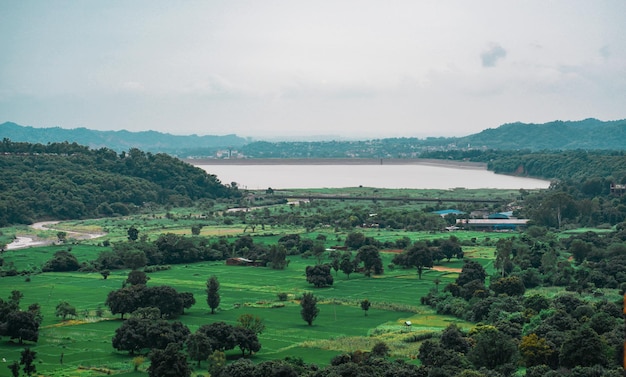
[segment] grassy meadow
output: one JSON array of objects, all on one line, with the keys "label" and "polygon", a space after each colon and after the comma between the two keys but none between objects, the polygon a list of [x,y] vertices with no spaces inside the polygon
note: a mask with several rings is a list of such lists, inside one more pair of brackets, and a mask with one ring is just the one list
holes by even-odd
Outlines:
[{"label": "grassy meadow", "polygon": [[[226,266],[223,261],[176,265],[169,270],[149,273],[148,286],[169,285],[180,291],[193,292],[197,303],[178,318],[193,331],[204,324],[221,321],[234,325],[241,314],[251,314],[262,317],[267,329],[258,337],[263,347],[253,357],[254,361],[299,357],[308,363],[328,364],[333,356],[343,352],[371,349],[376,342],[384,340],[391,349],[391,356],[415,362],[420,343],[418,334],[440,331],[453,321],[466,329],[473,325],[452,317],[438,315],[430,308],[420,304],[420,298],[436,287],[435,280],[439,279],[439,290],[455,279],[462,266],[462,261],[453,259],[425,272],[420,281],[415,270],[389,269],[394,252],[382,252],[385,275],[369,277],[354,272],[348,279],[341,271],[337,275],[333,270],[334,285],[326,288],[315,288],[306,282],[304,271],[307,265],[314,265],[317,261],[290,255],[290,263],[284,271],[260,267]],[[111,338],[123,321],[109,313],[104,303],[109,292],[121,288],[129,270],[114,270],[106,280],[98,273],[34,273],[29,275],[0,278],[0,297],[6,300],[12,290],[20,290],[24,296],[20,304],[23,310],[33,303],[41,304],[44,319],[40,329],[38,344],[27,344],[37,352],[37,370],[40,375],[55,377],[66,376],[100,376],[107,373],[123,376],[145,376],[148,359],[139,367],[139,372],[133,372],[132,356],[112,349]],[[35,230],[22,227],[1,229],[4,236],[25,235],[54,239],[58,230],[85,233],[107,233],[99,238],[77,240],[72,238],[65,244],[4,251],[4,264],[13,263],[16,269],[36,271],[57,251],[70,249],[80,262],[94,260],[100,252],[111,250],[107,244],[125,240],[127,228],[133,225],[150,240],[166,232],[191,235],[191,226],[203,218],[202,210],[182,209],[168,212],[146,214],[122,218],[64,222],[54,225],[54,230]],[[242,224],[231,225],[215,224],[204,217],[201,236],[233,238],[245,233],[253,236],[255,242],[272,244],[285,234],[300,233],[301,237],[315,239],[322,233],[326,238],[326,247],[343,244],[348,232],[336,232],[329,228],[317,229],[309,234],[299,227],[259,227],[252,233]],[[456,236],[467,245],[463,247],[466,257],[477,259],[491,273],[496,239],[511,236],[505,233],[455,232]],[[360,229],[365,235],[383,241],[393,241],[405,236],[412,240],[450,237],[450,233],[413,232],[372,229]],[[305,292],[313,292],[318,298],[319,316],[310,327],[301,318],[298,298]],[[221,284],[219,310],[212,316],[206,301],[206,279],[215,274]],[[3,337],[0,341],[0,352],[7,361],[19,360],[19,353],[25,348]],[[78,316],[64,322],[54,314],[56,304],[64,300],[76,307]],[[358,303],[366,298],[373,304],[366,315]],[[227,351],[228,360],[240,358],[240,350]],[[207,375],[205,362],[196,371],[197,375]],[[277,293],[287,293],[287,301],[279,301]],[[9,369],[0,366],[0,376],[9,375]],[[409,329],[404,322],[409,320],[413,323]],[[279,211],[281,206],[274,206],[271,211]]]}]

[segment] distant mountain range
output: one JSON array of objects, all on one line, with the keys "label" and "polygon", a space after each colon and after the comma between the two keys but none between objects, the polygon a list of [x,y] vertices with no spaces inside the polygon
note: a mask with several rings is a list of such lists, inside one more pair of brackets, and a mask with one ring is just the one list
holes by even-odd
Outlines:
[{"label": "distant mountain range", "polygon": [[211,135],[207,136],[190,135],[184,136],[175,135],[153,131],[133,132],[124,130],[116,131],[101,131],[84,128],[66,129],[58,127],[44,128],[36,128],[28,126],[23,126],[10,122],[0,123],[0,138],[6,138],[16,142],[40,143],[44,144],[58,142],[74,142],[95,149],[105,147],[120,152],[135,148],[148,152],[157,153],[161,152],[173,155],[187,154],[191,151],[196,150],[200,151],[207,150],[212,151],[223,149],[238,148],[248,143],[248,139],[234,135],[215,136]]},{"label": "distant mountain range", "polygon": [[595,119],[586,119],[581,121],[557,121],[541,124],[511,123],[464,137],[410,138],[396,138],[356,141],[337,141],[277,142],[255,141],[235,135],[213,136],[201,136],[195,135],[181,136],[153,131],[138,132],[120,131],[98,131],[85,128],[65,129],[59,127],[45,128],[36,128],[8,122],[0,124],[0,138],[7,138],[12,141],[33,143],[74,142],[94,149],[104,147],[120,152],[135,148],[154,153],[162,152],[184,158],[229,156],[218,151],[237,150],[240,157],[255,158],[309,158],[348,157],[401,158],[418,157],[423,151],[465,149],[527,150],[533,151],[546,150],[626,150],[626,120],[602,121]]}]

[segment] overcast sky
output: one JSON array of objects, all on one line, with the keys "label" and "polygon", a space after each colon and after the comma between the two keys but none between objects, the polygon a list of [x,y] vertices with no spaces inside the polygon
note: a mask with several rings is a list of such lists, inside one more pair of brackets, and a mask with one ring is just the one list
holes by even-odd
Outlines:
[{"label": "overcast sky", "polygon": [[220,135],[234,133],[258,138],[329,135],[352,138],[411,136],[463,136],[515,121],[541,123],[554,120],[578,120],[592,117],[604,120],[626,119],[626,0],[536,0],[504,1],[462,0],[404,1],[334,0],[114,1],[0,0],[0,122],[9,121],[36,127],[88,128],[102,130],[154,130],[176,134]]}]

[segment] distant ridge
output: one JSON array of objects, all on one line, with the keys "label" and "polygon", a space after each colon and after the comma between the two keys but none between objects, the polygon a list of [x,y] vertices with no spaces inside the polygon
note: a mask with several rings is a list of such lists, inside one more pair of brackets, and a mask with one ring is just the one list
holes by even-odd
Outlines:
[{"label": "distant ridge", "polygon": [[13,141],[46,144],[50,142],[74,142],[94,149],[105,147],[120,152],[134,148],[153,153],[161,152],[184,158],[216,158],[218,151],[230,150],[220,156],[229,156],[231,151],[241,158],[416,158],[433,151],[462,150],[517,150],[540,151],[577,150],[626,150],[626,120],[604,121],[592,118],[579,121],[556,121],[540,124],[518,122],[506,124],[464,137],[390,138],[368,140],[288,141],[275,142],[255,141],[234,135],[214,136],[201,136],[195,135],[181,136],[153,131],[135,132],[123,131],[97,131],[84,128],[64,129],[59,127],[41,128],[22,126],[9,122],[0,124],[0,139],[7,138]]},{"label": "distant ridge", "polygon": [[519,149],[542,150],[570,150],[574,149],[603,150],[626,150],[626,120],[606,121],[590,118],[580,121],[555,121],[542,124],[524,123],[519,122],[515,123],[505,124],[495,129],[487,129],[479,133],[457,139],[461,142],[477,146],[485,146],[492,149],[515,150]]},{"label": "distant ridge", "polygon": [[208,150],[214,150],[232,148],[237,148],[247,143],[246,139],[233,134],[221,136],[204,136],[192,135],[182,136],[152,131],[132,132],[124,130],[116,131],[100,131],[84,128],[66,129],[58,127],[42,128],[23,126],[10,122],[0,123],[0,139],[7,138],[13,141],[47,144],[53,142],[73,142],[95,149],[105,147],[120,152],[135,148],[148,152],[156,153],[161,152],[175,155],[195,149]]}]

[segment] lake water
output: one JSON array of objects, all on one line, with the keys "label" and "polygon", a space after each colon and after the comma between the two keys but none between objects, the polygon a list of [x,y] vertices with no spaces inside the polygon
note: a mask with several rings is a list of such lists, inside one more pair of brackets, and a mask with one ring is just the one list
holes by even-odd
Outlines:
[{"label": "lake water", "polygon": [[356,187],[432,189],[466,188],[471,189],[487,188],[510,189],[533,189],[546,188],[550,185],[550,181],[496,174],[481,168],[464,168],[415,164],[393,165],[264,165],[197,164],[197,166],[214,175],[225,185],[235,181],[242,189],[266,189],[270,187],[274,189],[305,188],[333,188]]}]

